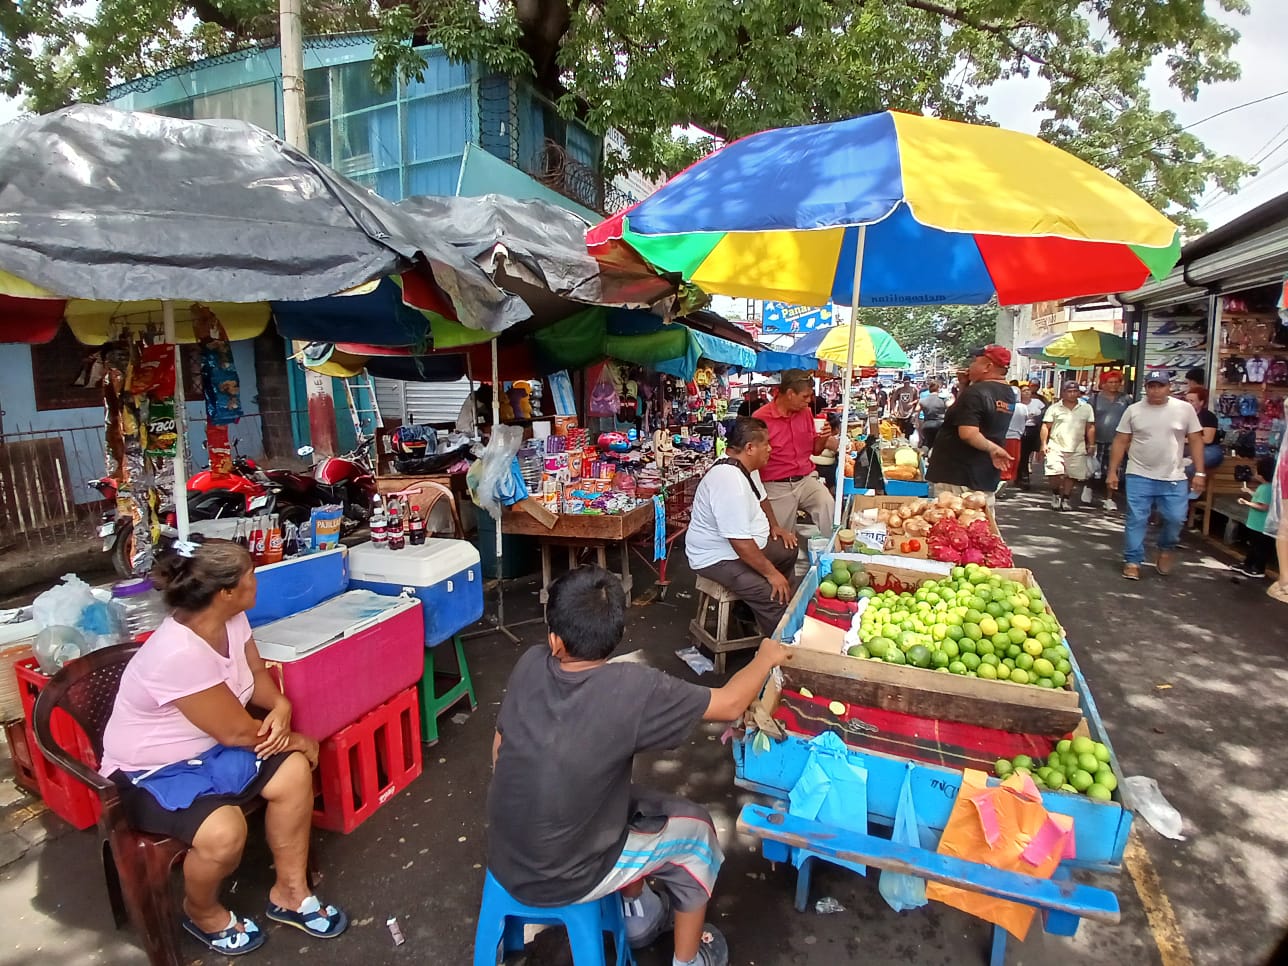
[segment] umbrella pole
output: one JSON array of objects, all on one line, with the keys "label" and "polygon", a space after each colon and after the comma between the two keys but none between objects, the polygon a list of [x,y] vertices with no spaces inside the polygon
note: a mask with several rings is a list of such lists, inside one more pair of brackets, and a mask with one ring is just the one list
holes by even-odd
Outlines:
[{"label": "umbrella pole", "polygon": [[[520,643],[520,638],[509,629],[505,622],[504,611],[504,581],[501,574],[502,568],[502,547],[503,543],[502,522],[502,514],[498,514],[495,523],[495,552],[498,600],[496,630],[508,638],[514,643]],[[492,431],[494,435],[500,426],[500,408],[499,401],[500,393],[499,378],[498,337],[491,340],[492,410]]]},{"label": "umbrella pole", "polygon": [[172,300],[162,300],[163,338],[172,345],[175,357],[175,385],[174,408],[176,436],[175,453],[173,460],[173,495],[176,518],[176,527],[179,539],[187,540],[189,536],[189,510],[186,495],[186,432],[187,426],[183,376],[184,372],[180,349],[176,335],[174,307]]},{"label": "umbrella pole", "polygon": [[844,503],[845,460],[849,453],[848,430],[852,374],[856,333],[859,322],[860,286],[866,236],[866,225],[860,225],[858,229],[853,277],[852,312],[842,390],[842,409],[840,423],[840,445],[837,450],[840,463],[840,471],[837,476],[837,488],[834,513],[834,530],[841,528]]}]

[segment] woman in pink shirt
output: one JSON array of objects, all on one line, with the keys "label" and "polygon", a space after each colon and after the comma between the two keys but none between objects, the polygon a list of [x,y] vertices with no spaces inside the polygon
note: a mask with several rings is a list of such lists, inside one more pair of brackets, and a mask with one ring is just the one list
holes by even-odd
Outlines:
[{"label": "woman in pink shirt", "polygon": [[[260,947],[267,937],[253,920],[231,913],[218,899],[221,883],[239,865],[248,827],[240,806],[258,796],[266,800],[265,830],[277,874],[265,915],[322,939],[337,936],[347,928],[347,915],[310,894],[306,872],[313,797],[312,770],[317,764],[318,743],[290,730],[291,708],[260,658],[245,612],[256,603],[256,578],[249,553],[232,541],[214,540],[197,543],[179,542],[159,559],[151,577],[174,610],[126,666],[105,734],[101,772],[120,786],[122,803],[133,828],[183,839],[192,846],[184,861],[184,929],[212,950],[223,955],[240,955]],[[248,703],[268,712],[261,723],[247,712]]]}]

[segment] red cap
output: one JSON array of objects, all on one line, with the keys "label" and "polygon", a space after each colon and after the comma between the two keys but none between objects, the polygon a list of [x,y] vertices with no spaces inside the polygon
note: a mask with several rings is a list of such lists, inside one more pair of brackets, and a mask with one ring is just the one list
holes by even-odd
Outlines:
[{"label": "red cap", "polygon": [[970,356],[975,357],[984,356],[998,366],[1004,369],[1009,368],[1012,357],[1011,351],[1005,347],[997,344],[990,344],[971,350]]}]

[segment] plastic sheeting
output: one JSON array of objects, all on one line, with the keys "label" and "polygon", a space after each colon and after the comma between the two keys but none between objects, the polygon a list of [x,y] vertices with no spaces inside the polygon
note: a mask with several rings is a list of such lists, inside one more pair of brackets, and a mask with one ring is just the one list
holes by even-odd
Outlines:
[{"label": "plastic sheeting", "polygon": [[601,262],[589,254],[584,237],[589,223],[566,209],[541,200],[518,200],[493,193],[479,197],[418,196],[406,199],[397,206],[416,219],[424,219],[430,231],[474,260],[501,286],[511,291],[515,282],[535,287],[566,299],[590,304],[646,308],[675,297],[677,277],[671,281],[661,276],[631,250],[623,249]]},{"label": "plastic sheeting", "polygon": [[320,298],[424,263],[464,324],[496,333],[532,315],[522,298],[499,289],[476,264],[428,230],[426,219],[417,219],[253,125],[234,121],[191,121],[78,104],[47,115],[21,119],[0,127],[0,269],[41,287],[51,297],[133,302],[162,298],[183,302],[255,302]]}]

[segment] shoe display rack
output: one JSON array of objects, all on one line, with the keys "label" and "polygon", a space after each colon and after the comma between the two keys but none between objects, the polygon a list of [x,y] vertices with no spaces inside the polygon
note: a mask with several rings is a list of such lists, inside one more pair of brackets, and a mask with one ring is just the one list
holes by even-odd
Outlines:
[{"label": "shoe display rack", "polygon": [[1193,306],[1183,305],[1165,310],[1151,311],[1147,320],[1145,344],[1145,366],[1147,370],[1166,370],[1170,376],[1173,392],[1182,393],[1186,386],[1185,372],[1193,368],[1207,368],[1210,350],[1207,339],[1208,317],[1206,312]]},{"label": "shoe display rack", "polygon": [[1220,342],[1211,409],[1217,414],[1225,433],[1224,446],[1243,456],[1273,455],[1277,450],[1285,425],[1285,399],[1288,395],[1288,328],[1270,301],[1259,297],[1260,290],[1242,295],[1221,297]]}]

